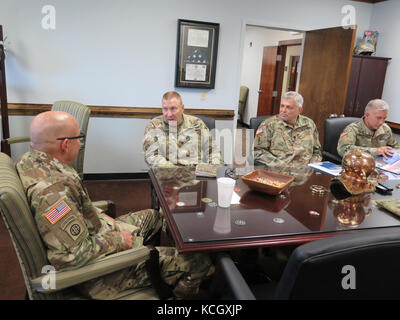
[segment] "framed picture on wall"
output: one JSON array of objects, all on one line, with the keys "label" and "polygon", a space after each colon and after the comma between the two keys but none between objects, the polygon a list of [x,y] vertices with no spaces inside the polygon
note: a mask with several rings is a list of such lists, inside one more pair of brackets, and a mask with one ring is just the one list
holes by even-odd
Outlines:
[{"label": "framed picture on wall", "polygon": [[206,88],[213,89],[215,86],[215,80],[217,57],[219,27],[219,23],[212,23],[178,19],[178,26],[177,48],[176,61],[175,87],[200,88]]}]

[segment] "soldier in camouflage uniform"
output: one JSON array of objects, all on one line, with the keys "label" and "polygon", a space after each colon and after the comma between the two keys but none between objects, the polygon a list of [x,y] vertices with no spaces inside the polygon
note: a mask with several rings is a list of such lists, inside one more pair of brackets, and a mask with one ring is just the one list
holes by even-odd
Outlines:
[{"label": "soldier in camouflage uniform", "polygon": [[255,161],[266,165],[270,167],[298,166],[321,161],[322,157],[318,132],[315,124],[310,118],[300,115],[302,111],[303,99],[301,95],[296,92],[287,92],[282,97],[279,115],[276,115],[263,121],[260,125],[256,133],[254,144],[254,157]]},{"label": "soldier in camouflage uniform", "polygon": [[[31,151],[22,156],[17,163],[17,168],[38,228],[47,250],[49,260],[56,270],[64,270],[78,268],[106,255],[129,249],[153,244],[164,220],[159,212],[151,209],[127,214],[114,220],[93,205],[78,174],[70,165],[75,159],[80,148],[80,133],[78,123],[70,114],[57,111],[49,111],[38,115],[33,121],[31,127]],[[174,296],[180,298],[195,295],[198,291],[201,281],[214,270],[209,257],[202,254],[180,255],[175,248],[157,247],[159,254],[159,265],[161,278],[171,289]],[[123,290],[151,285],[151,275],[147,272],[146,263],[142,262],[120,271],[87,282],[77,287],[91,298],[102,299],[111,299]]]},{"label": "soldier in camouflage uniform", "polygon": [[364,115],[360,121],[348,125],[341,134],[339,139],[337,148],[338,154],[342,157],[349,151],[356,147],[361,150],[368,152],[374,157],[381,155],[386,158],[391,157],[395,148],[398,153],[400,146],[394,137],[390,128],[385,122],[388,114],[389,106],[384,100],[378,99],[374,99],[369,102],[365,108]]},{"label": "soldier in camouflage uniform", "polygon": [[157,166],[192,165],[200,163],[219,164],[223,164],[223,160],[219,148],[210,133],[208,128],[202,120],[194,116],[183,114],[184,108],[180,94],[174,91],[171,91],[164,94],[162,100],[162,110],[163,114],[151,120],[145,130],[145,134],[142,143],[146,162],[150,167]]}]

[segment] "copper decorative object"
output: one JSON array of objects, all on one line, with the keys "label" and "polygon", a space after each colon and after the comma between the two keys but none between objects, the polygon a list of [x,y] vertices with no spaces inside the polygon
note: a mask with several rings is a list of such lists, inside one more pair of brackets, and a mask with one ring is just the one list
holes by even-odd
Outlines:
[{"label": "copper decorative object", "polygon": [[370,193],[375,192],[375,182],[373,178],[376,174],[375,166],[375,162],[372,156],[368,153],[362,151],[358,149],[355,149],[350,151],[345,154],[342,160],[342,167],[343,169],[339,180],[350,194],[354,195],[358,195],[364,193]]}]

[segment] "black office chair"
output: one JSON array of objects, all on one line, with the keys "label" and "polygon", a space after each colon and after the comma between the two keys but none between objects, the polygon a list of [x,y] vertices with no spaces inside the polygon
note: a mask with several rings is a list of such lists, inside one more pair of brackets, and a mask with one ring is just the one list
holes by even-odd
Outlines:
[{"label": "black office chair", "polygon": [[352,123],[360,120],[360,118],[354,117],[337,117],[335,118],[329,118],[324,121],[324,142],[322,155],[324,161],[330,161],[334,163],[341,164],[341,158],[337,151],[337,146],[340,135],[343,131],[346,126]]},{"label": "black office chair", "polygon": [[[298,300],[319,299],[399,299],[400,277],[399,273],[400,267],[400,260],[398,256],[400,249],[400,227],[367,230],[345,234],[311,242],[297,247],[290,257],[282,276],[278,284],[269,283],[263,285],[259,284],[249,287],[257,299],[277,299],[281,300],[294,299]],[[247,293],[248,288],[244,288]]]},{"label": "black office chair", "polygon": [[215,129],[215,119],[207,116],[202,115],[192,114],[194,116],[199,118],[205,123],[209,130],[211,130]]},{"label": "black office chair", "polygon": [[268,115],[266,116],[262,116],[250,118],[250,123],[249,128],[254,130],[254,137],[258,128],[262,121],[271,117],[272,117],[272,115]]}]

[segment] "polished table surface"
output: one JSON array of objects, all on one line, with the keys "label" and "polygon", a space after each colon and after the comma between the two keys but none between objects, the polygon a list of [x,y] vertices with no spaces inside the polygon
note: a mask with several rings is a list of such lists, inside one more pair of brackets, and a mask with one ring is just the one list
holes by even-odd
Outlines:
[{"label": "polished table surface", "polygon": [[[392,186],[394,190],[391,196],[384,196],[376,193],[339,200],[330,191],[332,177],[309,168],[294,169],[288,173],[295,177],[295,181],[281,195],[273,196],[251,190],[245,185],[240,177],[236,180],[235,191],[237,201],[228,208],[217,207],[218,200],[217,183],[215,178],[196,177],[192,167],[158,168],[149,170],[152,184],[174,240],[179,252],[208,251],[295,244],[299,244],[343,233],[366,229],[400,226],[400,218],[375,207],[374,200],[400,197],[400,191],[395,187],[400,181],[388,181],[387,184]],[[313,185],[325,186],[327,192],[320,194],[314,192],[309,188]],[[229,169],[225,167],[218,170],[218,176],[224,176]]]}]

